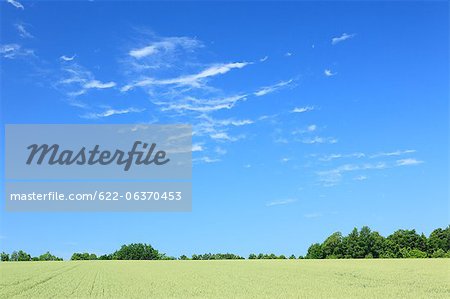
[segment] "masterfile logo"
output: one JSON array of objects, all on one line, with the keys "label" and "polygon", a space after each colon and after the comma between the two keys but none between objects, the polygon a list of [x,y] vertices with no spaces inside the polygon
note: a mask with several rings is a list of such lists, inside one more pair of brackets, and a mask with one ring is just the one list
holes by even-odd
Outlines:
[{"label": "masterfile logo", "polygon": [[192,130],[191,125],[6,125],[6,158],[6,206],[8,210],[21,211],[179,211],[187,211],[191,210],[192,144]]},{"label": "masterfile logo", "polygon": [[33,163],[40,165],[45,161],[50,165],[70,165],[74,164],[79,165],[107,165],[113,163],[120,165],[124,165],[124,171],[128,171],[133,163],[137,165],[163,165],[171,161],[166,156],[166,152],[162,150],[155,151],[156,143],[149,144],[141,141],[135,141],[130,151],[126,152],[118,149],[112,152],[108,150],[100,150],[100,145],[95,145],[93,149],[87,151],[86,147],[82,147],[79,151],[67,150],[60,151],[60,146],[57,144],[50,145],[46,144],[39,145],[34,143],[26,148],[30,150],[30,154],[26,162],[27,166]]}]

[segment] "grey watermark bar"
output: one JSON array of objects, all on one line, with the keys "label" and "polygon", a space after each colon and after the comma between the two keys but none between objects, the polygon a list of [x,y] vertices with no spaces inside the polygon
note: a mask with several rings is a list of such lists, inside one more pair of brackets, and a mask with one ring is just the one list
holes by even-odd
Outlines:
[{"label": "grey watermark bar", "polygon": [[192,190],[190,182],[6,182],[6,211],[60,211],[75,212],[98,211],[126,211],[159,211],[163,212],[174,211],[182,212],[191,211],[192,201]]},{"label": "grey watermark bar", "polygon": [[125,179],[191,179],[192,173],[192,127],[188,125],[71,125],[62,124],[58,125],[5,125],[5,151],[6,179],[53,180]]}]

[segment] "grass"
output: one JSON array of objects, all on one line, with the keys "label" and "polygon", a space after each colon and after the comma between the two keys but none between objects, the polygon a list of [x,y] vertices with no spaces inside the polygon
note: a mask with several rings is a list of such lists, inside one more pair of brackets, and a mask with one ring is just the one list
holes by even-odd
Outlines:
[{"label": "grass", "polygon": [[159,298],[173,297],[178,298],[358,298],[450,298],[450,259],[399,259],[395,260],[242,260],[220,261],[93,261],[61,262],[18,262],[0,263],[0,298],[23,297],[29,298],[38,297],[103,297],[128,298],[132,297]]}]

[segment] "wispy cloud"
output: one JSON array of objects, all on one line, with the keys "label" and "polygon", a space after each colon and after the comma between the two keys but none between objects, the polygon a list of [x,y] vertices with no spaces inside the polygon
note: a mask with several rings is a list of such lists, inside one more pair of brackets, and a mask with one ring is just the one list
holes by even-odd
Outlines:
[{"label": "wispy cloud", "polygon": [[[326,186],[332,186],[336,185],[343,179],[343,175],[348,172],[352,172],[376,170],[380,170],[404,166],[417,165],[425,162],[412,158],[408,158],[406,159],[401,159],[394,161],[382,161],[374,163],[362,163],[354,164],[350,163],[346,164],[327,170],[317,172],[320,181]],[[368,179],[365,174],[360,174],[352,179],[360,181]],[[359,158],[367,156],[365,155],[363,156],[359,156]],[[345,155],[340,155],[339,158],[344,156]],[[350,155],[346,155],[346,157],[350,157]]]},{"label": "wispy cloud", "polygon": [[396,161],[396,165],[401,166],[415,165],[423,163],[424,162],[413,158],[408,158],[406,159],[400,159]]},{"label": "wispy cloud", "polygon": [[324,216],[320,213],[316,213],[318,212],[314,213],[304,214],[304,217],[307,218],[311,219],[314,218],[318,218]]},{"label": "wispy cloud", "polygon": [[141,59],[150,56],[158,54],[162,52],[166,53],[175,51],[178,48],[189,49],[193,49],[202,46],[202,43],[195,39],[187,37],[167,37],[155,42],[153,42],[143,47],[135,49],[129,51],[129,55],[137,59]]},{"label": "wispy cloud", "polygon": [[204,148],[202,144],[196,143],[198,144],[193,144],[192,147],[192,152],[199,152],[204,151]]},{"label": "wispy cloud", "polygon": [[324,71],[324,75],[328,77],[334,76],[338,73],[334,73],[329,69],[325,69]]},{"label": "wispy cloud", "polygon": [[216,147],[214,151],[219,155],[225,155],[227,152],[227,150],[223,148],[218,146],[219,147]]},{"label": "wispy cloud", "polygon": [[25,38],[34,38],[34,36],[26,30],[25,26],[26,25],[22,23],[18,23],[14,25],[19,34],[20,37]]},{"label": "wispy cloud", "polygon": [[293,135],[306,134],[312,133],[316,131],[317,131],[317,125],[313,124],[309,125],[305,128],[304,129],[300,129],[292,130],[291,134]]},{"label": "wispy cloud", "polygon": [[215,158],[211,158],[208,156],[204,156],[202,157],[193,159],[193,162],[196,163],[214,163],[219,162],[222,160]]},{"label": "wispy cloud", "polygon": [[345,164],[329,170],[321,171],[316,172],[319,176],[319,181],[323,183],[327,187],[334,186],[338,184],[342,179],[344,174],[348,172],[353,172],[363,170],[374,170],[378,169],[379,170],[387,168],[389,166],[384,162],[381,162],[373,164]]},{"label": "wispy cloud", "polygon": [[322,156],[318,159],[321,161],[327,161],[325,162],[331,161],[336,159],[347,158],[361,158],[366,157],[366,154],[359,152],[354,152],[356,153],[344,154],[330,154]]},{"label": "wispy cloud", "polygon": [[287,57],[289,57],[293,55],[294,54],[290,52],[286,52],[285,55]]},{"label": "wispy cloud", "polygon": [[267,208],[268,207],[281,205],[285,205],[294,203],[298,200],[297,199],[293,199],[292,198],[288,199],[278,200],[266,203]]},{"label": "wispy cloud", "polygon": [[287,86],[293,83],[293,79],[291,79],[287,81],[282,81],[273,85],[263,87],[254,93],[255,96],[263,96],[268,94],[274,92],[279,89]]},{"label": "wispy cloud", "polygon": [[318,160],[327,162],[330,161],[337,159],[352,158],[370,158],[370,159],[383,157],[387,157],[398,156],[414,153],[417,151],[415,150],[410,149],[406,150],[400,150],[388,152],[382,152],[374,154],[367,154],[362,152],[346,153],[336,153],[323,155],[319,156]]},{"label": "wispy cloud", "polygon": [[341,36],[337,37],[333,37],[331,41],[332,45],[335,45],[346,40],[353,38],[355,35],[356,34],[351,34],[343,33]]},{"label": "wispy cloud", "polygon": [[326,143],[333,144],[338,142],[339,141],[335,138],[331,137],[326,137],[314,136],[316,137],[302,139],[301,142],[307,144],[319,144]]},{"label": "wispy cloud", "polygon": [[220,141],[229,141],[233,142],[238,140],[242,138],[243,137],[237,137],[231,136],[226,132],[218,132],[213,134],[212,134],[209,136],[213,139]]},{"label": "wispy cloud", "polygon": [[387,157],[394,156],[398,156],[407,154],[414,153],[417,151],[415,150],[407,149],[409,150],[400,150],[389,152],[382,152],[371,155],[370,154],[370,158]]},{"label": "wispy cloud", "polygon": [[169,101],[165,102],[163,101],[153,102],[157,105],[162,106],[161,110],[164,111],[171,111],[171,110],[179,112],[187,111],[191,111],[205,113],[216,111],[224,109],[231,109],[237,102],[246,100],[246,95],[235,95],[228,97],[222,98],[204,99],[200,99],[190,96],[184,98],[175,103],[173,101]]},{"label": "wispy cloud", "polygon": [[310,106],[305,106],[307,107],[296,107],[290,112],[295,113],[302,113],[314,110],[314,107]]},{"label": "wispy cloud", "polygon": [[75,54],[71,56],[62,55],[60,58],[62,61],[66,61],[67,62],[71,61],[75,59],[76,55]]},{"label": "wispy cloud", "polygon": [[121,115],[131,113],[139,113],[145,111],[145,109],[141,109],[132,107],[124,109],[108,109],[102,112],[94,113],[88,113],[84,115],[80,116],[83,118],[90,119],[95,119],[104,118],[116,115]]},{"label": "wispy cloud", "polygon": [[264,61],[268,60],[269,57],[267,56],[262,57],[264,58],[259,59],[260,62],[264,62]]},{"label": "wispy cloud", "polygon": [[5,58],[9,59],[13,59],[22,57],[31,56],[35,56],[34,51],[30,49],[26,49],[22,48],[22,46],[18,44],[3,44],[5,45],[0,45],[0,55]]},{"label": "wispy cloud", "polygon": [[97,80],[92,72],[80,65],[75,62],[61,58],[62,71],[61,78],[54,84],[56,88],[65,94],[70,100],[70,102],[74,102],[80,104],[84,104],[79,101],[75,101],[76,98],[87,93],[92,89],[100,90],[112,88],[116,86],[116,83],[112,81],[104,82]]},{"label": "wispy cloud", "polygon": [[7,2],[8,3],[9,3],[15,7],[19,9],[20,9],[24,10],[24,6],[19,2],[15,0],[6,0]]},{"label": "wispy cloud", "polygon": [[360,181],[367,180],[368,178],[368,177],[364,175],[361,175],[354,177],[354,180]]},{"label": "wispy cloud", "polygon": [[221,64],[217,64],[209,67],[198,73],[174,78],[162,79],[146,78],[124,86],[121,89],[121,91],[125,92],[130,90],[136,87],[144,87],[153,86],[168,85],[189,86],[193,87],[198,88],[202,87],[205,79],[219,75],[224,74],[234,69],[239,69],[244,67],[248,65],[248,62],[235,62],[233,63]]},{"label": "wispy cloud", "polygon": [[111,88],[117,85],[115,84],[117,83],[110,81],[112,82],[106,82],[104,83],[97,80],[91,80],[83,85],[84,88],[87,89],[104,89]]}]

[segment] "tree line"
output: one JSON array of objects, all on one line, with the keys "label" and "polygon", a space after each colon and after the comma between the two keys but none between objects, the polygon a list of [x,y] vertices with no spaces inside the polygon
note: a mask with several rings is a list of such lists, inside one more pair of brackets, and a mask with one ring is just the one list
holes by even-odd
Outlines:
[{"label": "tree line", "polygon": [[55,256],[49,252],[48,251],[40,256],[34,257],[22,250],[18,250],[20,251],[13,251],[10,256],[9,254],[4,252],[0,253],[0,260],[3,261],[63,261],[63,259]]},{"label": "tree line", "polygon": [[[310,246],[305,257],[291,254],[288,258],[284,255],[266,254],[262,253],[249,255],[248,259],[298,259],[365,258],[450,258],[450,226],[444,229],[435,229],[427,238],[423,233],[419,235],[415,230],[398,230],[387,237],[382,236],[365,225],[359,230],[355,227],[347,236],[343,236],[341,232],[332,233],[323,243],[315,243]],[[190,257],[182,255],[178,258],[161,253],[149,244],[136,243],[122,245],[121,248],[112,253],[99,256],[93,253],[75,253],[71,256],[71,260],[193,260],[236,260],[245,259],[244,257],[230,253],[216,253],[194,254]],[[49,252],[33,257],[21,249],[10,254],[4,252],[0,253],[0,261],[62,261],[63,259],[55,256]]]},{"label": "tree line", "polygon": [[423,233],[419,235],[415,230],[405,230],[401,229],[386,237],[381,236],[378,232],[372,231],[369,227],[365,226],[359,230],[355,227],[346,237],[339,232],[332,233],[323,243],[315,243],[310,246],[307,253],[306,258],[318,259],[341,258],[444,258],[442,257],[450,258],[450,226],[444,229],[439,228],[434,230],[427,238]]}]

